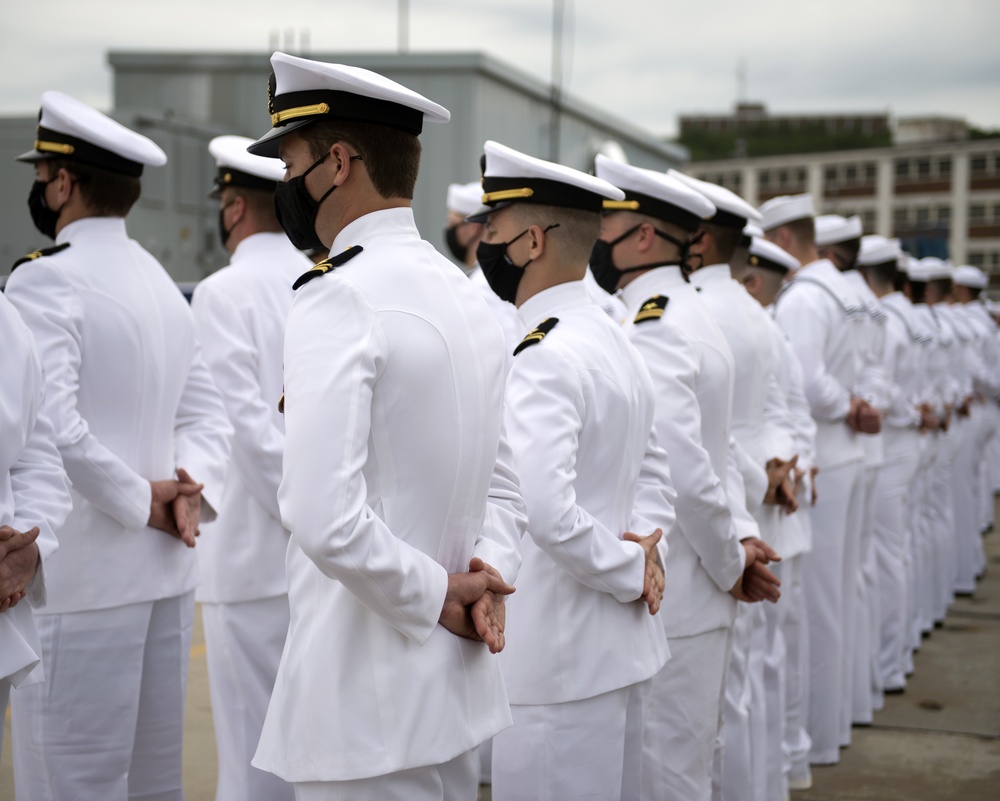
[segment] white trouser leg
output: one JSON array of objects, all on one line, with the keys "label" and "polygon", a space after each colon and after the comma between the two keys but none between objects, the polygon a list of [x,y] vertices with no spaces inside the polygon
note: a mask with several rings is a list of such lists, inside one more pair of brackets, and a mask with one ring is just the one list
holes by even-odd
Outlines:
[{"label": "white trouser leg", "polygon": [[809,645],[804,592],[802,578],[802,555],[785,560],[778,566],[781,572],[782,597],[778,605],[785,604],[782,632],[785,652],[785,687],[784,692],[785,706],[784,751],[788,765],[788,778],[795,780],[804,780],[809,774],[809,757],[811,742],[807,730],[809,687]]},{"label": "white trouser leg", "polygon": [[[784,560],[771,566],[782,583],[782,596],[776,604],[761,603],[765,621],[765,655],[763,665],[764,688],[767,712],[767,798],[784,798],[788,790],[787,783],[789,764],[785,747],[786,739],[787,706],[786,697],[788,661],[784,636],[789,601],[786,596],[786,582],[790,582],[790,572],[784,569],[786,564]],[[796,561],[798,557],[792,557],[789,562]]]},{"label": "white trouser leg", "polygon": [[964,421],[960,428],[956,428],[957,441],[952,467],[949,478],[953,504],[953,542],[956,568],[954,576],[954,588],[955,592],[970,593],[974,591],[978,569],[977,547],[981,550],[981,540],[976,503],[975,483],[976,477],[975,460],[979,453],[973,438],[978,432],[978,420],[974,421],[970,418]]},{"label": "white trouser leg", "polygon": [[634,685],[584,700],[545,705],[511,705],[514,726],[494,737],[492,798],[496,801],[555,801],[559,799],[584,798],[619,800],[622,792],[628,712]]},{"label": "white trouser leg", "polygon": [[730,643],[730,658],[724,680],[724,691],[722,701],[722,723],[720,735],[721,751],[719,758],[719,770],[716,779],[718,786],[712,795],[719,801],[745,801],[752,796],[751,783],[754,779],[751,745],[750,712],[750,672],[749,660],[752,630],[752,609],[750,605],[740,603],[738,608]]},{"label": "white trouser leg", "polygon": [[[11,685],[7,679],[0,679],[0,710],[1,708],[6,716],[6,710],[7,710]],[[4,727],[0,725],[0,753],[2,753],[3,733]]]},{"label": "white trouser leg", "polygon": [[292,785],[273,775],[250,766],[256,750],[281,657],[289,622],[288,597],[284,596],[230,604],[203,603],[201,607],[205,633],[210,694],[218,757],[218,775],[216,801],[291,801],[294,796]]},{"label": "white trouser leg", "polygon": [[405,770],[387,775],[355,780],[334,782],[307,782],[294,784],[294,796],[297,801],[472,801],[476,798],[478,775],[478,759],[475,748],[446,763]]},{"label": "white trouser leg", "polygon": [[[763,610],[764,603],[750,604],[750,616],[751,632],[748,665],[750,741],[753,776],[754,797],[759,801],[766,801],[770,798],[768,789],[771,784],[780,784],[782,775],[780,746],[781,742],[780,722],[776,720],[778,713],[769,707],[765,676],[769,645],[767,630],[767,621]],[[768,770],[772,767],[776,768],[777,775],[771,775]],[[776,726],[776,736],[772,737],[772,726]]]},{"label": "white trouser leg", "polygon": [[873,512],[878,467],[866,466],[863,475],[863,503],[859,529],[860,533],[855,598],[856,604],[855,623],[850,636],[854,649],[854,659],[851,667],[852,673],[849,718],[844,723],[843,736],[845,732],[849,742],[851,723],[869,724],[873,719],[872,693],[873,689],[871,680],[872,662],[872,647],[871,638],[873,605],[872,600],[873,582],[871,574],[874,561],[874,549]]}]

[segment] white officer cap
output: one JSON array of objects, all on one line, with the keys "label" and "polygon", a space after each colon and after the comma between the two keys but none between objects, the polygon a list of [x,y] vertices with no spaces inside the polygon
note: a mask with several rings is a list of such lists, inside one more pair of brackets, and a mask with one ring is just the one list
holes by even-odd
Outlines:
[{"label": "white officer cap", "polygon": [[449,185],[447,195],[447,209],[465,217],[475,212],[481,208],[482,186],[479,180],[465,184],[453,183]]},{"label": "white officer cap", "polygon": [[679,226],[688,231],[695,231],[702,222],[711,218],[716,211],[715,205],[702,194],[692,189],[672,175],[629,165],[599,154],[595,159],[595,172],[598,177],[609,182],[624,192],[624,200],[607,200],[602,204],[605,211],[627,210],[659,219]]},{"label": "white officer cap", "polygon": [[776,196],[760,206],[759,211],[762,217],[761,226],[766,233],[783,225],[799,220],[814,217],[815,213],[812,198],[810,194]]},{"label": "white officer cap", "polygon": [[703,195],[714,204],[717,213],[708,221],[717,225],[742,229],[750,222],[757,223],[761,222],[761,215],[755,208],[733,192],[721,186],[689,176],[671,168],[667,174],[683,183],[687,186]]},{"label": "white officer cap", "polygon": [[480,200],[486,207],[466,218],[471,222],[484,222],[489,214],[514,203],[530,203],[578,209],[600,213],[605,200],[624,200],[624,192],[602,179],[565,166],[526,155],[494,141],[487,141],[484,145],[483,193]]},{"label": "white officer cap", "polygon": [[210,197],[217,198],[222,189],[228,186],[256,189],[273,192],[277,183],[283,179],[284,170],[280,161],[250,154],[246,148],[255,141],[247,137],[231,135],[226,135],[212,138],[207,149],[215,160],[217,168],[214,190],[210,193]]},{"label": "white officer cap", "polygon": [[856,215],[849,218],[831,214],[818,216],[815,220],[815,245],[820,246],[826,246],[844,243],[861,238],[863,234],[863,225],[860,217]]},{"label": "white officer cap", "polygon": [[801,263],[794,257],[778,246],[760,236],[752,236],[748,251],[748,258],[747,262],[749,266],[773,270],[783,274],[796,271],[801,267]]},{"label": "white officer cap", "polygon": [[743,229],[744,236],[751,237],[759,237],[763,238],[764,233],[760,226],[754,223],[748,222]]},{"label": "white officer cap", "polygon": [[255,155],[278,158],[279,138],[318,120],[341,119],[368,122],[399,129],[419,136],[424,122],[445,123],[450,119],[450,111],[419,94],[375,72],[351,66],[310,60],[275,51],[271,58],[272,71],[268,86],[268,109],[273,128],[248,148]]},{"label": "white officer cap", "polygon": [[952,282],[957,285],[978,290],[984,289],[988,286],[989,280],[985,272],[971,265],[962,265],[953,270],[951,276]]},{"label": "white officer cap", "polygon": [[33,163],[43,160],[57,158],[70,160],[134,177],[140,176],[145,166],[163,166],[168,161],[164,151],[150,139],[133,131],[78,100],[61,92],[52,90],[43,93],[34,149],[17,157],[18,161]]},{"label": "white officer cap", "polygon": [[871,235],[862,237],[857,263],[858,266],[869,266],[894,262],[898,263],[902,255],[899,240],[891,239],[878,235]]}]

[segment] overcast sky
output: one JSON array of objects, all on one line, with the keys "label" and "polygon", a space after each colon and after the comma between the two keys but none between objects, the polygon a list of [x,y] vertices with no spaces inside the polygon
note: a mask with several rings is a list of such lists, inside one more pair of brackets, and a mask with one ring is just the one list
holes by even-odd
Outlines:
[{"label": "overcast sky", "polygon": [[[571,94],[658,134],[674,134],[679,113],[729,111],[736,99],[738,64],[745,63],[748,99],[764,101],[773,113],[890,111],[899,116],[942,115],[961,117],[980,127],[1000,129],[1000,2],[989,0],[714,0],[703,2],[658,0],[567,0],[565,89]],[[0,115],[35,113],[42,90],[59,89],[106,110],[111,104],[111,76],[106,57],[109,50],[268,52],[277,31],[281,49],[302,50],[304,30],[312,53],[396,50],[398,0],[91,0],[47,0],[42,6],[26,0],[0,0]],[[543,80],[551,77],[552,4],[546,0],[410,0],[410,49],[414,52],[483,50]]]}]

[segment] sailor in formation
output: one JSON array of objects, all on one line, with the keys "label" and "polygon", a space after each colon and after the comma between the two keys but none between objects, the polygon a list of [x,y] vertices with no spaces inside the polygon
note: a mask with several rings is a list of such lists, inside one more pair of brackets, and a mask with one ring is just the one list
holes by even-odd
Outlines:
[{"label": "sailor in formation", "polygon": [[203,614],[219,767],[216,799],[473,801],[480,778],[479,748],[493,740],[493,797],[502,800],[780,801],[811,784],[811,765],[836,764],[855,724],[870,723],[887,693],[904,692],[919,648],[957,595],[975,592],[1000,474],[1000,314],[983,299],[989,277],[974,267],[907,255],[897,240],[865,233],[860,218],[817,214],[811,195],[772,197],[758,209],[725,187],[599,155],[594,163],[555,164],[490,140],[448,189],[444,244],[457,266],[420,237],[411,210],[424,125],[448,122],[447,108],[369,70],[274,53],[265,100],[272,128],[257,140],[225,135],[211,140],[219,238],[232,260],[196,287],[190,310],[162,267],[125,232],[144,168],[167,163],[159,146],[65,94],[44,93],[34,147],[19,158],[35,167],[28,205],[38,231],[56,242],[18,261],[0,303],[7,381],[0,408],[0,700],[11,699],[17,798],[180,801],[184,694],[196,596]]}]

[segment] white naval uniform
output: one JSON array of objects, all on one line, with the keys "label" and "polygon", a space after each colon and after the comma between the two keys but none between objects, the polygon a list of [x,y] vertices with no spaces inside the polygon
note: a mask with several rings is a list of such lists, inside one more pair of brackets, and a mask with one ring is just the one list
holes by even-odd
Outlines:
[{"label": "white naval uniform", "polygon": [[501,327],[504,337],[506,353],[510,356],[526,332],[513,304],[503,300],[493,291],[486,279],[481,268],[477,263],[468,274],[469,281],[481,292],[491,313]]},{"label": "white naval uniform", "polygon": [[854,629],[856,579],[861,520],[863,452],[857,435],[846,424],[852,390],[858,383],[860,359],[855,332],[857,309],[852,306],[852,294],[841,274],[830,261],[821,259],[802,267],[777,301],[775,319],[788,338],[803,370],[805,393],[817,424],[816,451],[818,504],[810,512],[814,548],[803,558],[803,577],[809,621],[810,662],[809,735],[812,741],[811,762],[825,764],[838,762],[844,706],[852,701],[845,691],[852,662],[850,645]]},{"label": "white naval uniform", "polygon": [[[356,245],[364,250],[339,267],[301,286],[294,299],[285,334],[285,453],[278,505],[291,538],[286,560],[292,619],[254,765],[304,786],[310,797],[335,797],[350,781],[366,779],[372,798],[393,784],[393,774],[415,770],[428,777],[510,724],[510,712],[497,660],[484,644],[460,638],[439,625],[449,573],[468,571],[469,559],[480,556],[511,582],[517,575],[525,516],[501,422],[506,361],[500,326],[486,324],[490,314],[479,292],[419,235],[409,207],[370,212],[345,226],[330,250],[337,255]],[[468,759],[467,784],[458,790],[474,796],[477,774],[472,754]],[[413,798],[442,798],[438,792]]]},{"label": "white naval uniform", "polygon": [[183,702],[197,571],[195,554],[176,538],[146,525],[150,512],[151,480],[171,479],[179,466],[204,485],[202,520],[209,520],[219,507],[231,435],[222,402],[201,358],[189,307],[175,284],[155,259],[127,235],[122,217],[78,219],[61,230],[56,242],[70,247],[21,267],[8,280],[6,293],[36,337],[46,377],[46,407],[72,488],[73,510],[59,533],[60,547],[46,566],[48,606],[38,618],[44,661],[58,665],[45,684],[12,692],[15,776],[18,795],[30,798],[118,799],[129,793],[180,799]]},{"label": "white naval uniform", "polygon": [[[677,525],[671,535],[665,567],[666,583],[661,615],[673,658],[653,679],[653,737],[644,749],[642,798],[700,801],[711,797],[711,778],[716,738],[719,731],[723,687],[736,602],[728,592],[742,574],[745,559],[727,493],[730,457],[729,432],[732,409],[733,359],[728,344],[679,267],[659,267],[636,277],[620,294],[628,310],[624,329],[641,354],[651,374],[656,395],[655,428],[676,469],[672,478],[676,494]],[[644,303],[657,295],[667,298],[663,316],[636,323],[634,319]]]},{"label": "white naval uniform", "polygon": [[280,521],[277,494],[281,478],[284,424],[277,407],[281,393],[284,328],[293,297],[292,283],[314,265],[291,244],[284,233],[260,232],[239,241],[229,265],[200,282],[192,298],[192,312],[206,363],[223,398],[234,432],[231,464],[216,521],[204,526],[197,551],[201,578],[195,597],[202,605],[213,716],[219,764],[216,801],[274,801],[293,798],[293,788],[275,776],[251,767],[288,628],[287,583],[283,564],[289,538]]},{"label": "white naval uniform", "polygon": [[33,611],[45,605],[45,565],[57,548],[56,532],[71,510],[69,485],[55,444],[51,425],[42,408],[45,389],[41,366],[32,335],[8,300],[0,293],[0,340],[3,344],[2,366],[5,379],[0,386],[0,525],[24,532],[37,526],[40,531],[36,543],[41,561],[24,600],[0,614],[0,708],[6,710],[10,687],[24,687],[45,680],[44,667],[41,663],[41,649]]},{"label": "white naval uniform", "polygon": [[[726,338],[734,357],[734,399],[732,419],[733,436],[759,470],[765,470],[769,460],[776,457],[788,460],[793,454],[794,432],[791,428],[789,412],[775,372],[775,344],[772,334],[773,322],[761,307],[732,276],[728,263],[702,267],[691,275],[691,282],[699,292],[699,296]],[[783,797],[786,791],[782,755],[784,711],[780,696],[780,662],[770,655],[783,647],[776,641],[780,633],[777,625],[769,626],[768,613],[776,614],[778,605],[741,605],[738,615],[748,615],[749,642],[741,644],[746,648],[746,684],[742,692],[750,697],[746,725],[738,726],[752,753],[755,797],[762,799]],[[762,538],[779,553],[783,553],[783,544],[777,540],[784,532],[781,507],[761,504],[767,488],[766,482],[751,510],[758,522]],[[739,722],[725,720],[727,741],[733,740],[731,729]],[[745,776],[738,791],[746,792]]]},{"label": "white naval uniform", "polygon": [[929,335],[921,329],[909,300],[900,292],[893,292],[880,299],[887,315],[884,371],[890,389],[889,404],[883,420],[884,461],[876,483],[877,502],[874,508],[875,542],[879,575],[879,677],[883,689],[897,691],[905,687],[910,645],[909,631],[912,614],[912,541],[914,536],[908,509],[919,500],[909,495],[919,467],[922,444],[919,430],[922,420],[918,407],[925,399],[925,371],[922,365],[931,343]]},{"label": "white naval uniform", "polygon": [[[637,798],[648,681],[667,662],[668,650],[663,628],[641,599],[646,561],[640,545],[621,539],[626,530],[645,537],[659,527],[666,535],[674,525],[673,495],[666,454],[657,444],[653,426],[655,399],[651,380],[642,359],[617,325],[593,302],[581,280],[549,287],[525,301],[517,311],[529,331],[550,317],[559,320],[541,341],[525,347],[514,357],[505,398],[507,428],[529,520],[517,593],[508,603],[507,623],[510,633],[501,659],[515,725],[494,739],[493,797],[499,801],[564,797]],[[553,721],[573,730],[572,737],[552,736]]]}]

